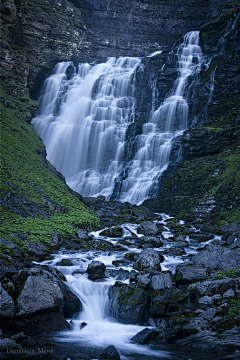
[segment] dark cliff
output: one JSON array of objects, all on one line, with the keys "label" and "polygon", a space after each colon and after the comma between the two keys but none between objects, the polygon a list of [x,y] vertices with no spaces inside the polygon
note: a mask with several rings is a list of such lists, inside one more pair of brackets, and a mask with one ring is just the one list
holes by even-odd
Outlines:
[{"label": "dark cliff", "polygon": [[[146,203],[150,208],[167,212],[185,218],[194,215],[209,203],[217,214],[225,212],[222,216],[224,221],[236,214],[239,205],[239,153],[239,18],[233,31],[224,37],[226,41],[224,52],[221,56],[215,56],[218,50],[218,45],[228,21],[238,14],[240,2],[227,0],[204,0],[194,3],[189,0],[173,1],[134,1],[54,0],[50,3],[42,0],[6,0],[1,2],[1,56],[0,60],[2,89],[0,99],[2,109],[2,147],[3,167],[1,195],[4,213],[4,221],[11,219],[4,232],[30,232],[29,240],[33,233],[39,233],[39,225],[28,225],[23,229],[10,230],[12,224],[20,223],[22,216],[26,219],[33,217],[51,219],[56,223],[54,212],[45,204],[53,203],[62,206],[62,218],[57,221],[64,234],[72,234],[72,229],[63,230],[66,223],[73,221],[71,216],[79,216],[76,206],[81,208],[82,224],[93,227],[94,221],[80,201],[81,197],[70,191],[64,183],[64,180],[46,160],[45,148],[30,124],[31,119],[36,113],[38,107],[37,98],[44,80],[51,72],[56,63],[60,61],[89,62],[96,60],[105,60],[107,56],[142,56],[161,48],[163,52],[160,57],[149,62],[145,74],[139,74],[138,81],[146,84],[152,73],[157,77],[157,85],[160,90],[159,103],[163,100],[176,76],[176,71],[169,62],[169,52],[174,44],[187,31],[201,29],[201,45],[204,53],[213,59],[208,70],[200,74],[197,84],[190,95],[190,117],[196,119],[195,126],[202,126],[197,130],[190,130],[186,132],[182,141],[184,161],[177,162],[174,153],[172,157],[173,162],[159,183],[157,191],[158,198]],[[149,111],[148,100],[150,88],[141,85],[142,89],[138,104],[136,122],[128,132],[129,140],[141,131],[141,123],[145,122]],[[214,89],[210,103],[209,96],[212,74],[215,69]],[[75,212],[68,215],[64,209],[73,207]],[[47,225],[43,236],[50,237]],[[166,68],[162,74],[159,70],[165,62]],[[180,142],[176,146],[176,151],[180,150]],[[209,210],[203,215],[208,218]]]}]

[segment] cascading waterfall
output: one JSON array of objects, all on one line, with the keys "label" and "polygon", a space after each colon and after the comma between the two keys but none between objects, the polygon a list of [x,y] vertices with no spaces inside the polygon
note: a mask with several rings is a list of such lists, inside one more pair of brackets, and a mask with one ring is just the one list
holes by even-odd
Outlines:
[{"label": "cascading waterfall", "polygon": [[184,95],[188,77],[200,71],[202,59],[201,49],[199,45],[199,32],[196,31],[185,34],[183,43],[178,48],[177,52],[179,76],[175,82],[172,93],[156,111],[152,111],[149,122],[144,125],[143,134],[138,137],[138,150],[135,157],[130,165],[127,179],[124,180],[122,186],[121,200],[137,204],[148,198],[150,191],[157,182],[159,177],[167,167],[173,138],[181,134],[187,128],[188,114],[188,105]]},{"label": "cascading waterfall", "polygon": [[74,66],[69,62],[59,63],[54,70],[54,74],[46,80],[44,94],[40,100],[40,114],[33,119],[32,123],[36,131],[42,138],[47,150],[47,158],[65,177],[68,184],[71,188],[85,196],[95,196],[102,195],[109,197],[112,191],[115,179],[120,172],[124,145],[125,132],[129,123],[134,120],[134,71],[141,60],[137,58],[122,57],[118,59],[112,58],[105,63],[92,66],[88,64],[79,64],[77,73],[75,68],[72,78],[68,80],[66,73],[69,66]]},{"label": "cascading waterfall", "polygon": [[[84,196],[93,196],[104,195],[109,200],[114,188],[114,182],[119,176],[123,168],[123,157],[125,134],[128,125],[134,121],[135,104],[134,93],[134,83],[135,71],[140,62],[138,58],[122,57],[118,59],[110,58],[106,63],[93,66],[86,64],[79,64],[77,71],[74,67],[72,76],[67,76],[69,68],[74,66],[71,62],[59,63],[56,67],[52,76],[46,80],[44,94],[40,100],[40,111],[38,116],[33,119],[32,123],[36,131],[42,138],[47,150],[47,158],[65,177],[68,184],[71,188]],[[174,84],[171,94],[156,111],[154,107],[156,90],[153,85],[153,108],[148,122],[144,125],[142,134],[136,138],[137,150],[135,157],[127,166],[127,178],[122,182],[120,200],[135,204],[139,204],[149,197],[161,174],[167,168],[173,138],[179,135],[187,128],[188,114],[188,106],[187,101],[184,97],[188,78],[201,70],[202,57],[199,42],[199,31],[186,33],[182,44],[177,47],[177,54],[179,76]]]}]

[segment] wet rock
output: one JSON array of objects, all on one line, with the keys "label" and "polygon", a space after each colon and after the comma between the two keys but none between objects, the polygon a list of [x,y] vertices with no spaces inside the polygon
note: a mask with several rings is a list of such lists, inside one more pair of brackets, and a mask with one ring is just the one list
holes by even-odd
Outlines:
[{"label": "wet rock", "polygon": [[109,290],[110,307],[119,321],[126,324],[131,323],[135,324],[141,322],[145,320],[149,317],[148,311],[149,307],[149,293],[142,289],[138,288],[134,286],[116,282],[115,285],[110,287]]},{"label": "wet rock", "polygon": [[240,233],[240,226],[236,223],[232,223],[230,224],[226,224],[221,227],[221,228],[223,232],[227,232],[236,234],[237,232],[237,234]]},{"label": "wet rock", "polygon": [[74,264],[72,260],[70,259],[60,259],[62,260],[58,262],[57,261],[56,266],[73,266]]},{"label": "wet rock", "polygon": [[137,343],[143,344],[147,344],[151,342],[157,341],[159,335],[159,331],[158,331],[154,329],[150,329],[146,328],[144,329],[138,333],[133,337],[132,336],[131,340]]},{"label": "wet rock", "polygon": [[87,323],[86,322],[82,322],[80,325],[80,329],[82,329],[87,326]]},{"label": "wet rock", "polygon": [[178,284],[189,284],[197,281],[204,280],[209,273],[209,268],[206,268],[200,265],[195,265],[195,264],[191,262],[192,263],[180,264],[176,267],[176,272],[175,277],[177,285]]},{"label": "wet rock", "polygon": [[46,246],[40,243],[32,243],[34,244],[30,244],[27,248],[26,251],[29,256],[39,259],[44,259],[45,256],[49,254],[49,251]]},{"label": "wet rock", "polygon": [[147,236],[156,235],[158,234],[158,228],[156,224],[149,221],[143,221],[139,227],[138,226],[137,232],[139,233]]},{"label": "wet rock", "polygon": [[64,282],[60,282],[58,283],[61,290],[64,305],[63,308],[63,314],[65,318],[69,318],[73,316],[76,313],[82,310],[82,305],[79,299],[68,287],[68,286],[63,283]]},{"label": "wet rock", "polygon": [[166,288],[168,288],[168,289],[172,287],[172,281],[171,277],[167,272],[166,274],[162,273],[157,275],[152,276],[151,281],[151,286],[153,290],[162,290]]},{"label": "wet rock", "polygon": [[23,289],[20,295],[17,300],[17,306],[18,308],[16,316],[27,316],[34,313],[49,310],[57,310],[63,307],[63,303],[61,291],[59,285],[55,282],[49,279],[45,279],[39,276],[29,276],[26,281]]},{"label": "wet rock", "polygon": [[2,286],[1,282],[0,284],[0,292],[1,304],[0,313],[0,317],[5,318],[12,318],[16,312],[14,302],[12,298]]},{"label": "wet rock", "polygon": [[202,312],[200,315],[202,318],[208,321],[212,320],[216,315],[218,312],[219,311],[215,308],[211,308],[207,310]]},{"label": "wet rock", "polygon": [[105,277],[105,268],[106,270],[105,264],[99,261],[93,261],[88,265],[87,270],[88,276],[90,280],[94,280],[101,279]]},{"label": "wet rock", "polygon": [[98,358],[99,360],[101,359],[106,360],[104,359],[109,360],[121,360],[119,355],[116,349],[113,345],[108,346],[105,350],[103,350],[100,354],[99,352]]},{"label": "wet rock", "polygon": [[154,250],[150,249],[145,249],[140,253],[135,256],[135,261],[133,265],[133,268],[137,270],[143,270],[149,268],[151,268],[160,271],[161,269],[160,261],[161,262],[165,261],[164,260],[164,257],[158,252]]},{"label": "wet rock", "polygon": [[32,331],[32,329],[39,331],[43,331],[48,332],[65,330],[70,328],[70,326],[66,320],[65,320],[61,311],[49,311],[37,314],[33,314],[27,317],[23,318],[19,317],[15,317],[8,322],[8,328],[14,330],[14,331],[18,330],[23,331]]},{"label": "wet rock", "polygon": [[233,289],[231,289],[227,290],[224,294],[223,292],[223,298],[234,297],[235,295],[235,293]]},{"label": "wet rock", "polygon": [[205,281],[201,283],[195,283],[191,284],[188,288],[188,290],[192,291],[196,291],[200,296],[210,296],[216,294],[221,294],[221,295],[227,291],[229,289],[236,288],[234,287],[238,288],[240,284],[240,278],[233,279],[231,278],[224,278],[226,279],[217,280]]},{"label": "wet rock", "polygon": [[119,226],[114,226],[116,227],[106,229],[101,232],[100,234],[101,236],[114,237],[122,237],[123,235],[123,231],[121,227]]},{"label": "wet rock", "polygon": [[198,300],[199,305],[200,304],[209,305],[209,306],[213,305],[214,300],[213,297],[206,296],[202,296],[204,297],[200,297]]},{"label": "wet rock", "polygon": [[229,249],[217,246],[211,246],[206,250],[204,250],[200,252],[192,258],[192,261],[197,264],[202,266],[209,267],[212,269],[219,269],[223,270],[227,268],[239,267],[240,261],[240,249]]},{"label": "wet rock", "polygon": [[151,236],[146,236],[144,237],[143,237],[139,239],[139,243],[144,245],[145,248],[150,247],[154,247],[158,248],[163,246],[163,243],[159,238]]},{"label": "wet rock", "polygon": [[205,242],[214,238],[214,236],[213,235],[209,235],[202,233],[195,233],[193,234],[189,234],[189,238],[196,240],[199,242]]}]

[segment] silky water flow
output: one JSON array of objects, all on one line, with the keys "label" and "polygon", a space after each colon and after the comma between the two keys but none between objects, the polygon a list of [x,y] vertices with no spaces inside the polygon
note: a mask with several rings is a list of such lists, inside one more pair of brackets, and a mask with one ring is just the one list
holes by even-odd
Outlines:
[{"label": "silky water flow", "polygon": [[[65,177],[68,185],[83,196],[95,196],[104,195],[108,200],[111,196],[114,188],[114,183],[123,169],[123,158],[125,135],[128,125],[134,121],[135,109],[134,89],[135,85],[135,74],[141,62],[139,58],[122,57],[117,59],[112,57],[105,63],[95,65],[85,64],[79,64],[78,69],[74,68],[71,62],[65,62],[57,64],[52,75],[45,82],[43,94],[40,99],[40,106],[39,115],[33,119],[32,123],[36,131],[42,138],[47,150],[47,158]],[[123,180],[121,188],[120,201],[139,204],[149,197],[151,190],[156,184],[163,171],[167,168],[173,139],[181,134],[187,128],[188,114],[188,104],[185,96],[188,77],[200,72],[203,59],[199,42],[199,31],[194,31],[186,34],[182,42],[177,49],[177,63],[179,75],[175,82],[170,95],[156,110],[153,106],[148,122],[143,126],[143,133],[136,138],[137,150],[134,159],[127,165],[129,169],[127,178]],[[69,67],[74,69],[71,77],[67,75]]]}]

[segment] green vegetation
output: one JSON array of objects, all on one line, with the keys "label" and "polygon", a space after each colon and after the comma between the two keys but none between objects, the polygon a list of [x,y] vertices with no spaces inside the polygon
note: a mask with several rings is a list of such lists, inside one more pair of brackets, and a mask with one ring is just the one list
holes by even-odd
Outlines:
[{"label": "green vegetation", "polygon": [[237,277],[237,273],[239,269],[240,268],[234,268],[230,269],[226,269],[221,271],[216,272],[218,273],[214,275],[214,278],[217,280],[223,279],[225,277],[230,277],[232,278]]},{"label": "green vegetation", "polygon": [[228,311],[228,317],[231,318],[240,317],[240,300],[234,299],[230,299],[229,302],[230,307]]}]

